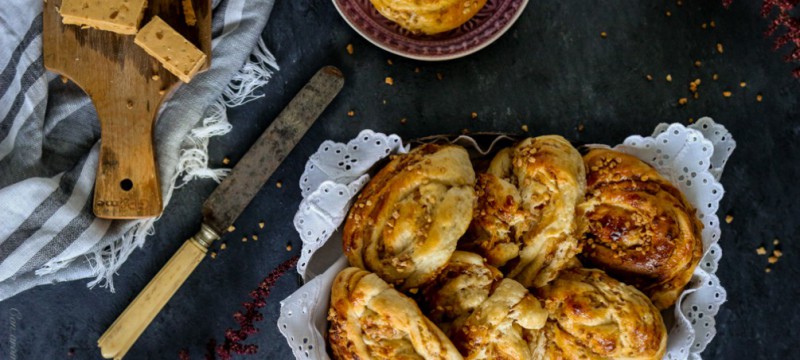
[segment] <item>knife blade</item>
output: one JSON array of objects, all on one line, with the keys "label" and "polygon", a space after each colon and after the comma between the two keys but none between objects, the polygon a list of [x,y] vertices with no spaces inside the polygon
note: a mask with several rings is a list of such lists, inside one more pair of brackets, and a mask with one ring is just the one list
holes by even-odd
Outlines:
[{"label": "knife blade", "polygon": [[315,121],[343,87],[344,79],[340,70],[331,66],[326,66],[317,72],[278,116],[234,167],[231,173],[214,191],[203,205],[203,223],[199,232],[187,240],[98,340],[101,355],[106,358],[121,359],[163,307],[205,256],[209,246],[226,232]]}]

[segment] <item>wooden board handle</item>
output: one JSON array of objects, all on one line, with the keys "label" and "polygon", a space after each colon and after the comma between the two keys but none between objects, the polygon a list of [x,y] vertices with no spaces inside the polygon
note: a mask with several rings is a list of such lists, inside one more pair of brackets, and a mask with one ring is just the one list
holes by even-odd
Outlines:
[{"label": "wooden board handle", "polygon": [[93,207],[95,215],[102,218],[121,219],[141,218],[158,216],[162,211],[162,200],[152,140],[152,131],[155,121],[156,112],[159,104],[148,101],[121,98],[92,96],[97,108],[102,134]]},{"label": "wooden board handle", "polygon": [[197,266],[204,257],[211,242],[219,237],[204,224],[199,234],[186,241],[164,266],[98,340],[98,345],[104,358],[111,359],[121,359],[127,352],[155,317]]}]

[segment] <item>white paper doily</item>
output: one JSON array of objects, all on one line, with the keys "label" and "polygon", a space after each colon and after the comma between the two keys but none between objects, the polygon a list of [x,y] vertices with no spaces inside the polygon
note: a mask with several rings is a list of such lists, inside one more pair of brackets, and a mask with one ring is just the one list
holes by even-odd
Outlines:
[{"label": "white paper doily", "polygon": [[[345,217],[353,199],[369,179],[369,172],[374,165],[391,154],[406,153],[409,149],[398,136],[381,134],[366,129],[346,144],[325,141],[309,160],[300,182],[303,200],[293,222],[303,241],[303,249],[297,270],[307,283],[281,302],[281,312],[278,322],[279,329],[286,338],[296,359],[328,359],[324,334],[327,329],[327,314],[331,285],[336,274],[347,265],[340,246],[341,236],[337,231]],[[706,117],[687,127],[680,124],[659,124],[650,137],[630,136],[614,149],[636,156],[654,167],[677,186],[698,210],[697,216],[705,226],[703,232],[704,255],[689,284],[680,297],[672,313],[664,312],[665,321],[670,325],[667,353],[663,359],[701,359],[700,354],[715,335],[714,317],[727,295],[715,274],[722,252],[717,242],[720,237],[719,220],[716,213],[724,191],[719,181],[726,162],[736,145],[735,141],[723,126]],[[476,142],[462,135],[468,146]]]}]

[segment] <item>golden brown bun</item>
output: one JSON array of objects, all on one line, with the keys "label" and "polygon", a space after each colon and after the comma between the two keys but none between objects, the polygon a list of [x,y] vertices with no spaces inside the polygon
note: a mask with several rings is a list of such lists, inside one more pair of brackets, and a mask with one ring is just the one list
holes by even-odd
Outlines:
[{"label": "golden brown bun", "polygon": [[588,263],[603,269],[627,283],[635,286],[647,294],[659,309],[665,309],[673,305],[692,275],[702,256],[703,247],[701,236],[703,225],[695,215],[695,209],[690,205],[681,192],[665,179],[652,167],[635,157],[608,149],[593,149],[583,158],[588,169],[586,201],[579,207],[579,232],[583,248],[582,258]]},{"label": "golden brown bun", "polygon": [[452,322],[460,317],[468,315],[484,302],[490,295],[494,287],[502,280],[503,276],[497,269],[487,264],[481,256],[474,253],[459,251],[455,251],[444,269],[439,273],[435,279],[421,288],[421,298],[420,305],[424,313],[449,336]]},{"label": "golden brown bun", "polygon": [[465,232],[472,217],[475,176],[469,157],[465,149],[458,146],[428,144],[416,148],[408,154],[394,157],[365,187],[352,207],[345,223],[343,234],[344,251],[351,265],[374,272],[383,279],[404,289],[413,289],[430,280],[444,267],[454,250],[458,240]]},{"label": "golden brown bun", "polygon": [[331,323],[329,338],[331,349],[335,359],[462,359],[458,351],[447,337],[429,320],[423,315],[413,300],[394,289],[375,274],[356,268],[350,267],[341,271],[334,280],[331,293],[331,306],[328,319]]},{"label": "golden brown bun", "polygon": [[445,268],[436,278],[422,289],[422,299],[421,303],[424,312],[450,337],[466,359],[531,359],[531,354],[527,339],[531,337],[531,332],[543,327],[548,315],[541,306],[539,301],[520,284],[512,279],[502,279],[502,274],[496,269],[488,264],[477,254],[460,251],[456,251]]},{"label": "golden brown bun", "polygon": [[500,151],[492,161],[486,174],[480,174],[477,186],[478,203],[468,235],[460,245],[463,249],[476,252],[486,257],[491,265],[499,267],[507,276],[515,279],[527,287],[540,287],[555,278],[560,270],[569,267],[579,248],[574,234],[575,226],[575,207],[583,199],[585,186],[585,170],[581,155],[561,136],[542,136],[524,140],[514,147]]},{"label": "golden brown bun", "polygon": [[435,34],[455,29],[469,20],[485,5],[486,0],[370,0],[376,9],[385,17],[413,33]]},{"label": "golden brown bun", "polygon": [[633,287],[624,284],[614,279],[597,269],[571,269],[563,271],[550,285],[536,290],[538,296],[544,300],[546,308],[550,315],[547,323],[544,328],[532,342],[536,359],[598,359],[661,360],[666,350],[667,332],[660,313],[645,295]]},{"label": "golden brown bun", "polygon": [[532,358],[532,350],[529,342],[540,330],[544,326],[548,316],[537,298],[530,294],[527,289],[515,280],[506,278],[499,283],[488,298],[467,317],[454,322],[452,339],[457,348],[465,355],[465,359],[476,360],[523,360]]}]

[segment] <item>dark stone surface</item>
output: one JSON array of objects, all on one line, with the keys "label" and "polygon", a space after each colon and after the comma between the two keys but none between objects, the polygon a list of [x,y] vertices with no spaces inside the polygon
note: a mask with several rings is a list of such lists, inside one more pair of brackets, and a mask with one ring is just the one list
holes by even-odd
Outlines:
[{"label": "dark stone surface", "polygon": [[[738,1],[727,11],[716,1],[652,2],[631,0],[589,4],[585,1],[531,2],[517,24],[502,38],[484,50],[467,58],[441,63],[422,63],[393,56],[369,44],[342,21],[329,0],[278,1],[263,35],[283,68],[263,90],[264,98],[228,112],[235,129],[230,135],[211,141],[212,160],[218,166],[225,155],[235,162],[313,73],[326,63],[341,67],[347,78],[347,86],[237,222],[237,230],[224,239],[229,247],[214,260],[206,259],[133,347],[126,359],[174,359],[182,348],[189,349],[194,358],[201,358],[209,338],[221,340],[227,327],[235,326],[231,316],[271,269],[300,250],[299,239],[290,222],[301,197],[297,184],[306,159],[324,139],[344,141],[366,128],[413,137],[468,129],[516,132],[526,123],[532,134],[560,134],[579,142],[619,143],[629,134],[649,134],[658,122],[683,122],[706,115],[726,125],[739,143],[722,179],[727,192],[718,215],[733,214],[734,223],[721,225],[723,256],[718,274],[730,297],[716,318],[717,336],[703,355],[712,359],[793,359],[800,336],[800,313],[794,310],[800,295],[800,249],[796,237],[800,223],[798,155],[800,151],[800,82],[790,78],[791,66],[780,61],[784,52],[773,53],[762,33],[768,22],[757,16],[759,1]],[[0,358],[9,359],[13,334],[17,359],[99,359],[96,340],[186,238],[199,229],[201,203],[215,185],[209,181],[199,181],[178,190],[157,226],[157,234],[120,269],[116,294],[99,288],[89,290],[82,281],[35,288],[0,304]],[[275,326],[279,301],[297,287],[297,277],[292,273],[280,281],[266,307],[260,333],[249,339],[260,346],[257,358],[287,359],[291,353]],[[772,239],[779,238],[784,257],[766,274],[767,258],[754,253],[759,245],[773,250]],[[680,108],[676,99],[688,96],[688,82],[701,78],[700,98]],[[241,243],[240,237],[257,233],[260,241]],[[701,29],[701,24],[715,20],[716,28]],[[349,42],[356,48],[352,57],[344,49]],[[394,77],[394,87],[383,84],[386,76]],[[717,54],[715,44],[724,44],[724,54]],[[725,90],[733,91],[732,98],[722,98]],[[357,114],[352,119],[345,114],[353,108]],[[765,101],[756,103],[757,93],[762,93]],[[264,231],[257,228],[261,220],[267,222]],[[652,74],[656,80],[647,82],[644,75]],[[279,189],[274,185],[278,179],[285,185]],[[663,79],[671,73],[671,84]]]}]

